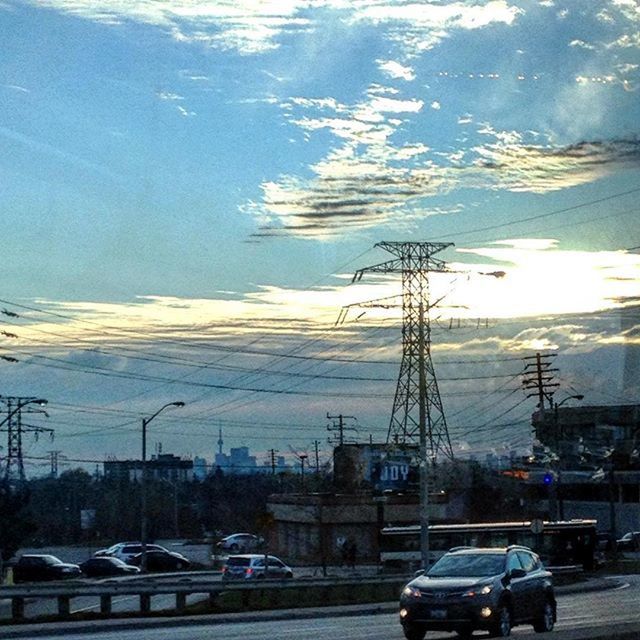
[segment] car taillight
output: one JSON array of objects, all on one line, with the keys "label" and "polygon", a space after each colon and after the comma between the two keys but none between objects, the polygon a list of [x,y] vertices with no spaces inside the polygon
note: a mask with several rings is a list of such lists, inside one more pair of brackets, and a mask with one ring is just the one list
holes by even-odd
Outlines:
[{"label": "car taillight", "polygon": [[254,569],[250,567],[246,569],[246,574],[247,576],[251,576],[253,574],[254,570]]}]

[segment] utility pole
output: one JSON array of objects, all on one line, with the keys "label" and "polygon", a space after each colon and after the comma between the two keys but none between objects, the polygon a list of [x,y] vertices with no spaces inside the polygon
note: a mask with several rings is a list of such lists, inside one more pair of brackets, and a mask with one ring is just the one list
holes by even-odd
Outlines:
[{"label": "utility pole", "polygon": [[273,449],[273,448],[269,450],[270,463],[272,475],[275,475],[276,471],[276,460],[275,456],[277,452],[277,450]]},{"label": "utility pole", "polygon": [[50,460],[50,477],[54,479],[58,478],[58,459],[61,452],[62,451],[57,450],[49,452]]},{"label": "utility pole", "polygon": [[[430,351],[431,339],[429,312],[438,302],[431,303],[429,299],[429,272],[448,272],[446,263],[433,257],[437,253],[453,245],[452,243],[404,242],[381,242],[376,245],[395,255],[395,259],[357,271],[352,281],[360,281],[365,272],[382,273],[399,273],[402,277],[402,296],[403,318],[402,341],[402,359],[388,432],[387,441],[402,444],[419,444],[420,430],[420,394],[424,392],[424,403],[428,456],[431,462],[436,459],[437,453],[453,460],[453,453]],[[423,391],[420,390],[419,370],[421,357],[423,362]]]},{"label": "utility pole", "polygon": [[301,464],[301,485],[302,491],[304,494],[305,490],[305,463],[308,457],[308,455],[303,453],[299,455],[299,457]]},{"label": "utility pole", "polygon": [[543,355],[539,352],[534,356],[525,357],[524,360],[534,362],[526,362],[523,377],[523,389],[533,391],[526,396],[529,397],[538,396],[538,406],[542,415],[545,411],[545,401],[549,401],[549,409],[553,409],[553,396],[556,388],[560,386],[558,382],[553,382],[554,378],[553,373],[559,370],[551,367],[552,362],[551,358],[555,358],[557,354],[551,354]]},{"label": "utility pole", "polygon": [[327,419],[333,421],[332,425],[327,426],[327,431],[338,431],[338,445],[341,446],[344,444],[344,430],[355,430],[355,427],[345,425],[345,420],[353,420],[357,422],[357,418],[350,416],[345,416],[341,414],[335,416],[331,416],[327,412]]},{"label": "utility pole", "polygon": [[22,443],[24,433],[33,433],[37,436],[43,432],[48,432],[53,440],[54,429],[24,424],[22,418],[22,413],[43,413],[48,416],[42,409],[34,410],[25,409],[28,405],[35,404],[39,406],[47,405],[47,400],[35,397],[12,397],[0,396],[0,400],[6,407],[6,418],[0,421],[0,431],[6,431],[8,435],[8,444],[4,477],[6,481],[16,480],[20,483],[25,483],[25,476]]},{"label": "utility pole", "polygon": [[320,472],[319,457],[319,441],[315,439],[314,443],[315,453],[315,458],[316,476],[318,476]]},{"label": "utility pole", "polygon": [[421,303],[418,311],[420,315],[419,348],[419,437],[420,458],[419,463],[420,495],[420,534],[422,567],[425,572],[429,569],[429,461],[427,455],[427,438],[425,362],[424,353],[424,324],[423,319],[424,309]]}]

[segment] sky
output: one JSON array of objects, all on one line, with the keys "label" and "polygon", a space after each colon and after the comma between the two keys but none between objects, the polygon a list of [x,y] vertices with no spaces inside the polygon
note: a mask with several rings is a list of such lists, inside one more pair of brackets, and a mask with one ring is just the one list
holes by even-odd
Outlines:
[{"label": "sky", "polygon": [[[249,446],[262,462],[270,448],[293,459],[318,447],[323,461],[330,458],[333,416],[349,415],[349,439],[385,441],[401,357],[401,283],[397,276],[369,273],[353,284],[353,273],[392,258],[376,243],[391,241],[450,243],[439,255],[449,272],[430,274],[431,350],[454,453],[479,454],[532,445],[530,418],[536,402],[522,391],[522,370],[534,353],[553,354],[558,401],[579,393],[592,405],[637,402],[638,379],[623,381],[624,360],[640,345],[640,242],[640,1],[631,0],[0,0],[0,210],[4,240],[0,297],[0,396],[47,398],[47,415],[29,415],[29,424],[55,430],[55,438],[29,433],[23,448],[29,473],[46,472],[50,451],[59,451],[68,466],[139,457],[141,421],[169,402],[185,401],[156,417],[149,435],[155,451],[213,459],[221,429],[225,447]],[[386,298],[384,308],[363,303]]]}]

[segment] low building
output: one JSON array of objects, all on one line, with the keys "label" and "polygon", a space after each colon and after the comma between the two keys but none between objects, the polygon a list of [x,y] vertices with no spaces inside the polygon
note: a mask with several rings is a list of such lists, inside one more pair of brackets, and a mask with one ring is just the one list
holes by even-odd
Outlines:
[{"label": "low building", "polygon": [[[419,496],[415,494],[397,494],[375,495],[371,493],[357,494],[324,494],[278,494],[270,496],[267,507],[270,516],[269,547],[275,554],[284,556],[291,562],[317,565],[321,564],[334,565],[343,562],[342,549],[346,541],[356,542],[357,562],[377,563],[379,558],[379,533],[384,526],[415,524],[419,518]],[[454,518],[445,495],[439,494],[430,497],[430,516],[433,521],[445,522]]]},{"label": "low building", "polygon": [[[193,461],[189,459],[183,459],[172,454],[159,454],[153,456],[146,462],[148,475],[150,479],[178,482],[190,482],[194,480]],[[141,481],[143,465],[142,460],[110,460],[104,462],[104,477],[130,481]]]}]

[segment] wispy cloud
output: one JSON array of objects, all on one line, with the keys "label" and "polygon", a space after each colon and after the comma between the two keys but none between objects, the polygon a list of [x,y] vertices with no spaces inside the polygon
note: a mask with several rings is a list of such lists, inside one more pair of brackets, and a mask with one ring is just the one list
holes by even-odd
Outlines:
[{"label": "wispy cloud", "polygon": [[[320,25],[309,15],[308,8],[334,10],[347,23],[361,22],[387,25],[390,39],[401,44],[408,55],[431,48],[454,31],[479,29],[498,24],[510,25],[523,11],[504,0],[495,0],[471,5],[461,1],[444,4],[437,2],[420,2],[408,3],[392,1],[362,0],[357,3],[345,0],[267,0],[260,2],[253,0],[203,0],[196,2],[187,0],[30,0],[34,5],[49,7],[108,24],[118,24],[128,19],[154,25],[165,30],[178,41],[200,43],[223,49],[233,49],[244,55],[262,54],[278,47],[282,35],[301,33],[316,29]],[[390,73],[400,72],[400,67],[390,67]],[[402,73],[409,73],[407,67]]]},{"label": "wispy cloud", "polygon": [[[244,209],[257,216],[262,228],[257,237],[273,236],[282,233],[321,239],[342,235],[345,228],[351,227],[363,229],[392,222],[396,225],[409,222],[413,216],[433,215],[433,211],[427,204],[430,198],[462,188],[469,189],[545,193],[595,181],[618,170],[640,167],[640,141],[634,138],[604,141],[582,141],[572,145],[561,146],[543,142],[545,137],[537,133],[497,130],[486,123],[477,125],[477,133],[489,141],[467,148],[445,153],[433,151],[423,143],[394,144],[396,135],[405,120],[424,110],[424,101],[399,97],[387,88],[378,85],[368,91],[366,99],[354,105],[346,105],[332,98],[293,98],[283,104],[288,120],[309,136],[322,129],[330,132],[338,142],[323,159],[310,166],[312,178],[288,175],[262,183],[263,202],[249,202]],[[460,118],[459,124],[472,124],[472,117],[467,114]],[[430,108],[438,110],[441,103],[433,101]]]},{"label": "wispy cloud", "polygon": [[474,148],[475,158],[470,165],[461,169],[469,186],[541,193],[557,190],[594,181],[619,170],[640,167],[640,139],[605,141],[584,141],[563,147],[524,144],[518,141],[497,142]]}]

